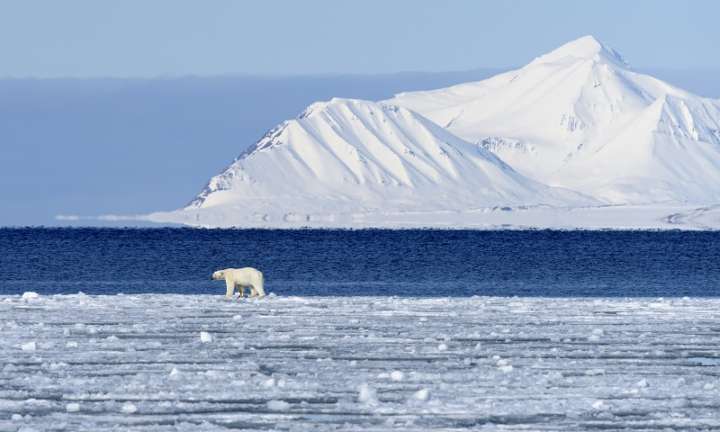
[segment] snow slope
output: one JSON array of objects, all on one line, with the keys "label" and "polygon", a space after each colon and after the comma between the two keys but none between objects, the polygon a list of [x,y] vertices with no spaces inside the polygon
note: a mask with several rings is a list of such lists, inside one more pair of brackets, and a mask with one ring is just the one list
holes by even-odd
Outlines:
[{"label": "snow slope", "polygon": [[588,35],[533,60],[527,66],[483,81],[463,84],[443,89],[399,94],[388,102],[409,108],[434,121],[456,135],[492,151],[520,172],[539,181],[580,191],[609,203],[638,204],[667,202],[686,203],[712,203],[720,201],[720,101],[699,97],[649,76],[633,72],[620,55]]},{"label": "snow slope", "polygon": [[382,211],[407,212],[430,212],[511,206],[554,205],[588,205],[595,201],[570,191],[547,187],[518,173],[486,149],[466,142],[412,111],[391,105],[359,100],[334,99],[313,104],[295,119],[284,122],[272,130],[219,175],[212,178],[206,188],[183,210],[167,214],[156,214],[155,219],[204,226],[242,226],[288,222],[332,222],[340,214],[361,216]]}]

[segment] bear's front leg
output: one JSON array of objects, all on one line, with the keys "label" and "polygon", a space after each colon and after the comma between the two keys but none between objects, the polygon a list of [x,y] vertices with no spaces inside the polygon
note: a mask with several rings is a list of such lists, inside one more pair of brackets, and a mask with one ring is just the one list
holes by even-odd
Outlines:
[{"label": "bear's front leg", "polygon": [[226,283],[226,298],[230,300],[233,296],[235,288],[235,283],[227,275],[225,279]]}]

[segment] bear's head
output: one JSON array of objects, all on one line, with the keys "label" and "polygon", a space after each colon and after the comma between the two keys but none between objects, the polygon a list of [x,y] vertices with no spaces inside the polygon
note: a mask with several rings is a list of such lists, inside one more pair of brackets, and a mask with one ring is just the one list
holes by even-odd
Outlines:
[{"label": "bear's head", "polygon": [[211,279],[214,280],[220,280],[224,279],[224,271],[222,270],[218,270],[213,273]]}]

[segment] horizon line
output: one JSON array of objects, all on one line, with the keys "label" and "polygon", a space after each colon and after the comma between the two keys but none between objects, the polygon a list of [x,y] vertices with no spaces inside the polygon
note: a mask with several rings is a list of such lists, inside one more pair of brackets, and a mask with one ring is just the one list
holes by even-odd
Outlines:
[{"label": "horizon line", "polygon": [[[524,66],[518,66],[494,67],[488,66],[468,69],[427,71],[419,70],[405,70],[390,72],[311,72],[294,74],[235,72],[219,74],[203,74],[199,73],[154,75],[90,75],[24,76],[0,76],[0,81],[25,81],[78,80],[166,80],[189,79],[266,79],[270,80],[283,79],[324,78],[343,78],[350,77],[363,78],[386,77],[402,75],[426,75],[459,74],[478,72],[500,72],[518,69]],[[690,67],[686,68],[655,66],[631,66],[630,70],[641,71],[706,72],[720,72],[720,67]]]}]

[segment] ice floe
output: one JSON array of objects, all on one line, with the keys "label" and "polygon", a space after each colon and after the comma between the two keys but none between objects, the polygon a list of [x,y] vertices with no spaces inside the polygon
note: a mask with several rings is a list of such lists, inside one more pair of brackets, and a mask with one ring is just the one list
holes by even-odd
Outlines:
[{"label": "ice floe", "polygon": [[224,302],[222,296],[162,295],[104,296],[42,295],[29,302],[21,296],[0,296],[0,330],[4,341],[0,356],[0,431],[37,430],[209,431],[233,429],[321,431],[338,430],[458,430],[462,429],[581,430],[706,430],[720,427],[720,299],[500,298],[268,297],[259,301]]}]

